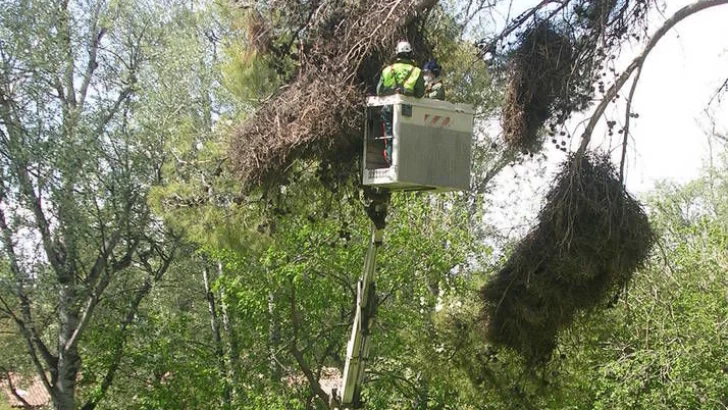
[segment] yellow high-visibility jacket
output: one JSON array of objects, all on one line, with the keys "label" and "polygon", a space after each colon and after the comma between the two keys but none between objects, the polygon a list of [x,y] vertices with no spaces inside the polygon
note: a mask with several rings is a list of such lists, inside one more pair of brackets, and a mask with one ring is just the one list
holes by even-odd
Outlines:
[{"label": "yellow high-visibility jacket", "polygon": [[421,70],[411,60],[397,59],[394,63],[386,67],[382,70],[377,88],[377,96],[388,95],[398,93],[419,98],[423,97],[425,93],[425,85]]}]

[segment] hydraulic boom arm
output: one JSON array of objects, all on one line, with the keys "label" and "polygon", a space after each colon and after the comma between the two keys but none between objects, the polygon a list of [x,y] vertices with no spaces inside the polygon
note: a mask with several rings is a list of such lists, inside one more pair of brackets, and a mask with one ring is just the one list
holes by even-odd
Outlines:
[{"label": "hydraulic boom arm", "polygon": [[382,244],[384,229],[384,221],[388,197],[383,201],[372,204],[369,212],[373,222],[369,244],[365,259],[363,272],[357,287],[357,302],[351,337],[347,345],[346,360],[342,380],[340,401],[337,406],[332,406],[341,410],[358,409],[362,407],[361,398],[361,391],[366,363],[368,358],[370,332],[376,312],[377,300],[375,286],[376,262],[377,251]]}]

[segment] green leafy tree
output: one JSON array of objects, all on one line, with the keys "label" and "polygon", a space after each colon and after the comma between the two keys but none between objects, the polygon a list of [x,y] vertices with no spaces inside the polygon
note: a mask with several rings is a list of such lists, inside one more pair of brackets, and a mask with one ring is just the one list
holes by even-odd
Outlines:
[{"label": "green leafy tree", "polygon": [[78,408],[77,386],[83,371],[85,335],[95,324],[95,313],[112,305],[119,310],[109,318],[116,323],[116,337],[106,346],[110,356],[102,378],[87,396],[83,409],[93,409],[105,395],[116,374],[128,336],[128,330],[143,299],[168,270],[178,242],[149,211],[146,194],[151,186],[160,182],[163,157],[159,128],[143,128],[135,112],[148,91],[145,76],[171,32],[163,3],[45,2],[4,1],[0,30],[0,140],[0,230],[2,234],[2,254],[11,275],[3,277],[0,310],[12,320],[22,338],[35,371],[52,397],[54,409]]}]

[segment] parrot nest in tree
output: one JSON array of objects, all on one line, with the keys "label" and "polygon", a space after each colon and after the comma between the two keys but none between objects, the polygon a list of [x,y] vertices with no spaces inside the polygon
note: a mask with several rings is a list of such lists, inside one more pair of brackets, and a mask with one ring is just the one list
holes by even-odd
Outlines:
[{"label": "parrot nest in tree", "polygon": [[654,240],[654,235],[646,215],[639,202],[624,190],[608,157],[600,154],[588,154],[581,157],[572,156],[566,160],[555,180],[555,185],[547,195],[545,205],[539,214],[537,226],[518,244],[503,268],[482,287],[483,317],[488,340],[497,345],[510,347],[524,356],[529,363],[538,363],[548,359],[555,346],[558,332],[569,326],[578,312],[594,310],[629,283],[635,271],[645,263]]},{"label": "parrot nest in tree", "polygon": [[519,37],[518,44],[509,59],[505,99],[502,114],[502,126],[506,143],[513,149],[525,153],[539,151],[543,142],[537,133],[551,115],[559,97],[567,94],[574,61],[573,46],[568,36],[558,31],[547,20],[528,27]]},{"label": "parrot nest in tree", "polygon": [[[363,118],[366,92],[373,93],[376,77],[389,58],[397,40],[409,37],[417,56],[426,47],[418,20],[421,12],[435,4],[433,0],[414,0],[394,1],[370,0],[343,5],[338,2],[322,3],[299,33],[306,33],[298,49],[298,69],[293,79],[259,109],[254,117],[237,129],[232,138],[230,154],[235,173],[245,186],[262,185],[281,181],[296,159],[312,159],[324,164],[322,172],[335,180],[358,175],[357,159],[362,150]],[[259,28],[263,23],[256,21],[252,43],[266,45],[260,52],[269,52],[271,42],[256,40],[267,30]],[[283,0],[280,10],[288,10]]]},{"label": "parrot nest in tree", "polygon": [[[514,150],[524,153],[533,153],[542,149],[543,141],[539,134],[541,127],[547,124],[549,133],[556,144],[557,127],[564,125],[574,112],[584,111],[590,106],[596,93],[603,95],[606,91],[606,77],[615,72],[609,61],[618,55],[623,44],[629,39],[640,39],[646,31],[648,9],[656,6],[657,0],[578,0],[569,2],[542,2],[537,8],[543,7],[543,13],[534,15],[531,21],[530,10],[515,19],[503,32],[510,33],[516,29],[521,30],[512,49],[504,36],[478,43],[483,53],[493,53],[494,58],[500,41],[500,48],[509,50],[503,59],[496,59],[494,64],[505,73],[506,91],[501,120],[506,143]],[[549,9],[548,3],[559,3]],[[568,135],[562,128],[560,136]],[[566,145],[562,139],[561,150]]]}]

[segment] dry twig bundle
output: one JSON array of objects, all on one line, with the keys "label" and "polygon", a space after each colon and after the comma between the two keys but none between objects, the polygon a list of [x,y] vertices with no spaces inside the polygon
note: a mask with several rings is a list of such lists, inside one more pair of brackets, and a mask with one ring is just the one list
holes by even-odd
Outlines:
[{"label": "dry twig bundle", "polygon": [[653,242],[653,233],[646,215],[639,202],[626,192],[616,176],[615,170],[607,156],[588,154],[582,157],[571,156],[564,164],[539,216],[539,223],[517,246],[503,268],[481,290],[487,337],[492,343],[513,348],[533,363],[546,360],[554,348],[558,332],[568,326],[578,312],[594,309],[629,283],[636,270],[645,263]]},{"label": "dry twig bundle", "polygon": [[519,37],[519,43],[509,60],[505,99],[502,114],[502,123],[505,140],[512,149],[525,153],[539,151],[543,141],[538,136],[538,131],[551,116],[557,99],[568,92],[568,84],[572,72],[573,58],[573,47],[567,35],[558,31],[546,20],[527,28]]}]

